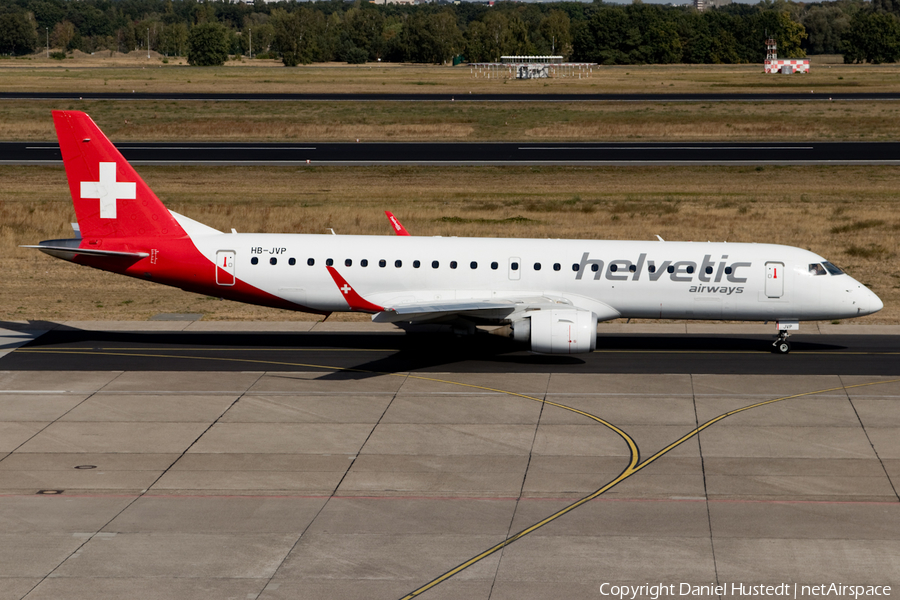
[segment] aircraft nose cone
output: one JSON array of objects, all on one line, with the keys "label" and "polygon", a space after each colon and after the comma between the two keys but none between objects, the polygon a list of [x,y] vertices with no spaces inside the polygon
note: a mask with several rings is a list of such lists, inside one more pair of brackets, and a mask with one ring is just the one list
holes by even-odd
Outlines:
[{"label": "aircraft nose cone", "polygon": [[876,294],[861,284],[859,284],[859,288],[853,294],[859,316],[869,315],[879,311],[883,308],[883,302]]},{"label": "aircraft nose cone", "polygon": [[871,314],[880,311],[884,306],[882,301],[877,295],[870,291],[869,292],[870,297],[867,303],[868,314]]}]

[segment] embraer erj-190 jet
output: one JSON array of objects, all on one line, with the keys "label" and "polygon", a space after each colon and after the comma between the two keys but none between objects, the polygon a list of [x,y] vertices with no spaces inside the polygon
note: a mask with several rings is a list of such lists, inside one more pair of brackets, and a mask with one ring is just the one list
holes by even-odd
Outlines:
[{"label": "embraer erj-190 jet", "polygon": [[317,313],[356,311],[371,313],[373,321],[399,324],[446,323],[471,331],[476,324],[508,324],[509,335],[539,353],[564,354],[595,350],[598,322],[618,318],[776,321],[775,352],[790,352],[787,336],[803,320],[840,319],[872,314],[884,307],[879,297],[818,254],[798,248],[773,244],[424,237],[405,235],[378,236],[224,233],[168,210],[89,117],[78,111],[53,111],[53,116],[78,223],[79,238],[43,241],[35,248],[69,261],[199,293],[253,304]]}]

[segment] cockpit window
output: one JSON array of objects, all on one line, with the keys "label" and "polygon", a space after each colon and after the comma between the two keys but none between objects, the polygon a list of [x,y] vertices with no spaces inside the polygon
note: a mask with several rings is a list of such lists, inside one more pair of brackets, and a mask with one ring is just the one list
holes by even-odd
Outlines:
[{"label": "cockpit window", "polygon": [[825,269],[822,264],[817,263],[813,263],[809,265],[809,273],[815,276],[822,275],[826,275],[827,273]]},{"label": "cockpit window", "polygon": [[825,261],[824,260],[823,265],[828,272],[832,275],[840,275],[845,273],[841,269],[829,262]]}]

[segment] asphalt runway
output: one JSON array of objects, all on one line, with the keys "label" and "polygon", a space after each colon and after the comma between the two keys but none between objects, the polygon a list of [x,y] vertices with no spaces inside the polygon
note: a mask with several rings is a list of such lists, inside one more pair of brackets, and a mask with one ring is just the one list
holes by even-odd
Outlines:
[{"label": "asphalt runway", "polygon": [[[604,597],[616,585],[674,585],[668,597],[736,597],[756,584],[797,586],[827,584],[900,586],[900,377],[895,374],[900,336],[797,334],[794,354],[776,357],[757,348],[764,335],[602,335],[600,350],[577,363],[530,356],[487,334],[474,345],[448,336],[368,331],[356,323],[277,334],[238,324],[147,322],[132,327],[164,331],[97,331],[58,324],[53,331],[6,331],[0,342],[9,351],[0,363],[0,598],[99,600],[127,597],[305,599],[457,598],[489,600]],[[727,592],[684,596],[682,586],[727,585]]]},{"label": "asphalt runway", "polygon": [[229,101],[313,101],[332,102],[403,101],[455,102],[460,101],[487,102],[647,102],[774,102],[797,101],[823,102],[834,101],[900,101],[900,93],[817,92],[810,90],[809,92],[740,94],[722,93],[675,94],[528,94],[415,93],[401,94],[373,94],[283,93],[275,94],[253,93],[201,93],[193,92],[175,93],[79,92],[0,92],[0,100],[118,100]]},{"label": "asphalt runway", "polygon": [[[585,165],[696,164],[719,165],[830,164],[900,164],[900,142],[811,142],[789,143],[748,142],[604,143],[469,143],[447,142],[419,143],[379,142],[341,143],[218,143],[126,142],[116,145],[125,158],[135,164],[231,164],[291,165],[300,164],[329,165]],[[57,142],[0,142],[0,164],[62,164]]]},{"label": "asphalt runway", "polygon": [[815,375],[835,374],[900,376],[900,337],[887,335],[795,335],[790,338],[793,350],[787,357],[770,353],[773,335],[677,335],[625,334],[599,335],[597,351],[589,354],[566,356],[545,356],[530,354],[525,348],[498,336],[482,333],[472,338],[430,333],[352,333],[342,332],[274,333],[109,332],[62,329],[49,332],[15,352],[0,359],[0,370],[43,371],[64,365],[67,371],[93,371],[101,361],[106,369],[126,371],[216,371],[224,369],[253,369],[258,362],[268,371],[319,370],[322,364],[347,371],[340,376],[364,378],[383,373],[419,372],[486,373],[501,371],[511,373],[611,373],[634,374],[677,373],[742,374]]}]

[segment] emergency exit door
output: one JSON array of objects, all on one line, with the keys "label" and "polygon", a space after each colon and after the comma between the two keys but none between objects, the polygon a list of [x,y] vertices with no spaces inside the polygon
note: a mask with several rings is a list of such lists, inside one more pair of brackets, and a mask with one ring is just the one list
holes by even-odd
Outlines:
[{"label": "emergency exit door", "polygon": [[765,290],[767,298],[781,298],[784,292],[784,264],[779,262],[766,262],[766,273]]},{"label": "emergency exit door", "polygon": [[231,286],[235,284],[235,252],[228,250],[222,250],[217,252],[216,281],[217,285],[227,286]]}]

